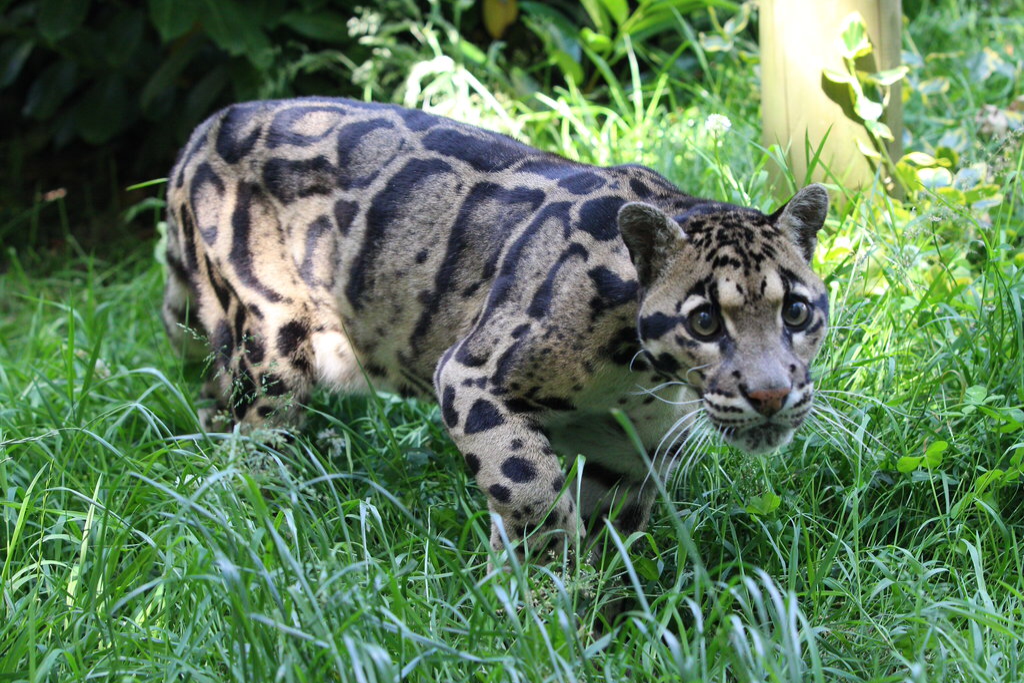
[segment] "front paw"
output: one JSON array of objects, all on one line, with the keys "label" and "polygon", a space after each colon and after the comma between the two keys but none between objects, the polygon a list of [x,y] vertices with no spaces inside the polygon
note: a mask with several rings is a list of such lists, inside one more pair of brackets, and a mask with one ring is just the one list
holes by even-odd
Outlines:
[{"label": "front paw", "polygon": [[558,498],[553,500],[534,500],[498,511],[504,534],[499,528],[497,519],[492,528],[491,543],[495,550],[506,548],[506,540],[515,547],[520,559],[545,555],[561,556],[566,548],[575,549],[585,534],[580,524],[575,500],[569,492],[561,492]]}]

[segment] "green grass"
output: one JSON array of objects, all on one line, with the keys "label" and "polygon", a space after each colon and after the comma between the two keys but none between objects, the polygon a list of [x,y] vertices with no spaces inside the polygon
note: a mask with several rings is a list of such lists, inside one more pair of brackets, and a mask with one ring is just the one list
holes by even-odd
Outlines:
[{"label": "green grass", "polygon": [[[0,680],[351,681],[1014,681],[1024,679],[1024,412],[1021,140],[979,142],[972,118],[978,102],[1008,105],[1007,75],[971,78],[971,58],[985,44],[1021,74],[1024,38],[1009,9],[988,14],[951,1],[930,3],[911,26],[911,49],[918,52],[906,113],[918,149],[936,154],[950,131],[962,134],[952,171],[979,163],[1003,199],[996,207],[972,206],[970,192],[923,193],[913,202],[895,204],[870,187],[832,214],[817,259],[833,298],[832,331],[819,364],[821,409],[797,441],[775,457],[751,458],[724,450],[712,452],[660,499],[651,530],[609,545],[602,566],[513,564],[509,572],[488,573],[486,508],[441,425],[435,405],[395,400],[317,396],[306,429],[288,443],[271,435],[202,435],[191,400],[198,383],[170,350],[157,317],[161,275],[148,245],[118,262],[85,255],[9,254],[0,282]],[[584,159],[648,162],[693,192],[772,208],[747,68],[719,54],[713,91],[695,95],[693,87],[668,83],[658,96],[649,88],[639,109],[625,83],[626,110],[596,108],[572,93],[552,93],[552,102],[576,119],[516,111],[522,130],[541,144]],[[602,624],[602,608],[624,596],[631,598],[630,612],[609,629]],[[703,124],[710,112],[728,115],[733,127],[717,136]],[[939,98],[925,95],[929,82],[945,77],[949,87]],[[957,26],[957,50],[939,46]]]}]

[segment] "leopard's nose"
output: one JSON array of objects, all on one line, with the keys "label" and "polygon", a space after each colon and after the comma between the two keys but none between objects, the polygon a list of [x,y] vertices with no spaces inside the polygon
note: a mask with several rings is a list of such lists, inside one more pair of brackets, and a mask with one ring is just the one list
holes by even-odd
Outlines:
[{"label": "leopard's nose", "polygon": [[760,414],[766,417],[769,417],[779,412],[782,408],[791,391],[791,386],[774,387],[752,391],[743,391],[744,395],[755,410]]}]

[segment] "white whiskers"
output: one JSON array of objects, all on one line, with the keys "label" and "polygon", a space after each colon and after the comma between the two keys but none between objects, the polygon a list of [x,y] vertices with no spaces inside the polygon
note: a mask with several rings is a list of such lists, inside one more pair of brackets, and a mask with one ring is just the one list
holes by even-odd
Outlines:
[{"label": "white whiskers", "polygon": [[[681,465],[685,473],[689,471],[702,454],[709,441],[714,438],[714,429],[710,429],[710,420],[702,408],[698,406],[679,417],[665,433],[654,452],[650,468],[641,485],[641,489],[647,484],[651,476],[663,472],[671,472]],[[685,403],[700,403],[699,398]],[[684,458],[680,464],[680,457]]]}]

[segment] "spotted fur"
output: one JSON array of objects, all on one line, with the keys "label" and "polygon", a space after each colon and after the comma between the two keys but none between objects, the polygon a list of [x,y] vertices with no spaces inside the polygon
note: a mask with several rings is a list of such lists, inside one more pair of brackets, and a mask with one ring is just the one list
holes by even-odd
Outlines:
[{"label": "spotted fur", "polygon": [[[819,185],[808,186],[774,215],[684,195],[658,174],[641,166],[592,167],[539,151],[509,138],[418,111],[335,99],[301,99],[234,105],[214,115],[196,130],[170,176],[165,322],[172,340],[184,344],[188,325],[205,333],[217,363],[207,389],[230,420],[252,425],[288,423],[317,384],[348,392],[382,389],[437,398],[444,423],[497,517],[491,543],[501,546],[498,519],[513,540],[537,528],[576,531],[578,521],[612,515],[623,532],[645,527],[653,499],[649,468],[611,410],[627,415],[659,474],[666,475],[700,426],[751,452],[769,451],[787,442],[811,409],[813,387],[808,368],[825,334],[828,304],[825,289],[808,265],[827,210],[827,195]],[[559,456],[586,455],[580,490],[567,486]]]}]

